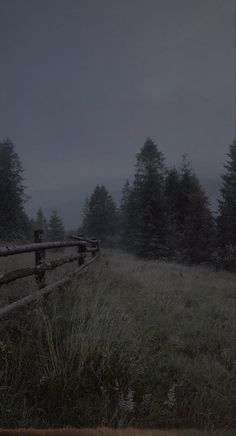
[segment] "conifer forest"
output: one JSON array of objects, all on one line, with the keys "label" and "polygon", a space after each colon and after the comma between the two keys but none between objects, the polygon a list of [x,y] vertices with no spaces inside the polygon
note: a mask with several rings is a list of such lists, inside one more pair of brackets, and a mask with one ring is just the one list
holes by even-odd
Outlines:
[{"label": "conifer forest", "polygon": [[236,124],[235,90],[236,28],[236,0],[0,0],[0,436],[236,436]]}]

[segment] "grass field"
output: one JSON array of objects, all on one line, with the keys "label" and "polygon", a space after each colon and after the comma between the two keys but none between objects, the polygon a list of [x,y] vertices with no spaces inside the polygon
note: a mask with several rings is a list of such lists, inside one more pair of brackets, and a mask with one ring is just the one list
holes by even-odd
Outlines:
[{"label": "grass field", "polygon": [[[116,427],[173,428],[188,427],[201,429],[230,428],[235,426],[235,388],[234,373],[235,351],[234,347],[235,331],[235,275],[225,272],[216,272],[201,267],[184,267],[179,265],[139,261],[120,253],[106,253],[82,278],[58,293],[51,294],[44,303],[40,301],[11,313],[0,320],[0,427],[96,427],[103,426]],[[32,279],[25,279],[0,289],[0,307],[23,295],[27,295],[34,285]],[[31,262],[32,255],[0,260],[0,271]],[[107,435],[159,435],[154,431],[121,433],[107,430]],[[172,430],[168,435],[199,436],[201,432]],[[61,276],[64,271],[60,269],[50,275],[50,279]],[[221,436],[232,434],[225,430],[220,430],[214,435]]]},{"label": "grass field", "polygon": [[102,428],[98,429],[76,429],[40,430],[30,429],[8,430],[0,430],[0,435],[3,436],[234,436],[235,432],[232,430],[200,431],[196,430],[153,430],[125,429],[115,429]]}]

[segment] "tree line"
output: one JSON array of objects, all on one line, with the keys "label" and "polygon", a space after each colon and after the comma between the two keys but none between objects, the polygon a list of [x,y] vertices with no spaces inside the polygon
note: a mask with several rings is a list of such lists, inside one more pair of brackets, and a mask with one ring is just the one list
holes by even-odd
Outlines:
[{"label": "tree line", "polygon": [[[86,199],[83,211],[82,222],[79,228],[79,233],[91,237],[99,238],[103,246],[121,248],[145,259],[159,259],[196,264],[200,263],[217,265],[236,271],[236,139],[230,144],[225,163],[220,192],[217,217],[212,214],[208,198],[206,193],[186,156],[184,156],[180,167],[167,168],[164,156],[159,147],[152,139],[147,138],[136,158],[133,182],[127,180],[123,188],[121,201],[118,207],[104,185],[97,185],[90,197]],[[40,207],[35,219],[28,219],[23,206],[27,200],[23,178],[23,169],[13,144],[9,139],[0,143],[0,241],[31,239],[33,229],[42,228],[47,239],[52,240],[62,240],[65,234],[63,222],[55,209],[52,213],[48,223]]]},{"label": "tree line", "polygon": [[164,155],[152,139],[147,138],[136,158],[134,178],[131,184],[127,179],[124,186],[119,207],[117,207],[111,195],[104,186],[97,185],[91,197],[86,200],[80,232],[100,238],[103,246],[117,246],[143,258],[150,259],[160,259],[195,264],[212,264],[232,270],[236,270],[236,139],[230,144],[224,167],[217,217],[211,211],[208,197],[206,193],[186,156],[183,157],[180,168],[166,166]]},{"label": "tree line", "polygon": [[43,229],[45,238],[54,241],[60,240],[64,238],[65,231],[63,222],[57,211],[53,209],[48,223],[40,207],[35,219],[29,219],[24,208],[25,204],[28,199],[25,190],[23,175],[23,169],[18,155],[15,151],[14,145],[10,139],[0,142],[0,241],[5,242],[13,241],[15,242],[32,240],[32,234],[35,229]]}]

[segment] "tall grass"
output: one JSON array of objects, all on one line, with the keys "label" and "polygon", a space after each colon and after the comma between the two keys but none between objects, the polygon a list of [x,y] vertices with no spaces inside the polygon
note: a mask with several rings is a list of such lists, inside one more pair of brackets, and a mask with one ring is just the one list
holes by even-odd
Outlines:
[{"label": "tall grass", "polygon": [[[132,426],[143,427],[196,427],[206,429],[235,426],[234,340],[235,290],[235,275],[197,267],[185,267],[178,265],[139,261],[121,253],[108,253],[92,266],[84,277],[62,291],[49,296],[44,303],[38,302],[8,315],[0,321],[0,427],[58,427],[62,426],[91,427],[101,426],[120,427]],[[20,287],[26,295],[33,284],[27,279],[2,290],[2,304],[21,295]]]},{"label": "tall grass", "polygon": [[150,429],[140,430],[136,428],[122,429],[111,429],[107,428],[89,429],[74,429],[69,428],[65,429],[51,429],[43,430],[29,429],[7,430],[0,430],[0,435],[3,436],[232,436],[236,433],[232,430],[201,431],[195,430],[152,430]]}]

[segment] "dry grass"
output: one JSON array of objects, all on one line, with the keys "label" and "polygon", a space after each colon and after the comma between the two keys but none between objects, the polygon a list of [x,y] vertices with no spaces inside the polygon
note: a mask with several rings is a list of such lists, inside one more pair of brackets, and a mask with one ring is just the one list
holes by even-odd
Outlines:
[{"label": "dry grass", "polygon": [[[235,394],[234,373],[235,351],[234,342],[235,288],[235,278],[233,274],[197,267],[184,267],[179,265],[138,261],[121,253],[112,253],[105,256],[90,268],[86,276],[61,292],[51,295],[44,304],[37,304],[10,314],[0,322],[0,427],[66,427],[131,426],[164,428],[182,427],[215,428],[235,426]],[[13,300],[23,293],[29,293],[33,281],[27,280],[18,283],[1,290],[2,305]],[[62,275],[61,268],[49,278]],[[196,431],[185,435],[202,435]],[[217,436],[228,434],[221,431]],[[22,256],[17,262],[24,260]],[[133,434],[139,434],[137,429]]]},{"label": "dry grass", "polygon": [[224,430],[209,432],[207,431],[201,432],[197,430],[163,430],[147,429],[143,430],[135,429],[115,429],[102,428],[98,429],[56,429],[42,430],[28,429],[6,430],[0,430],[0,435],[3,436],[209,436],[207,435],[216,436],[234,436],[236,432],[228,430]]}]

